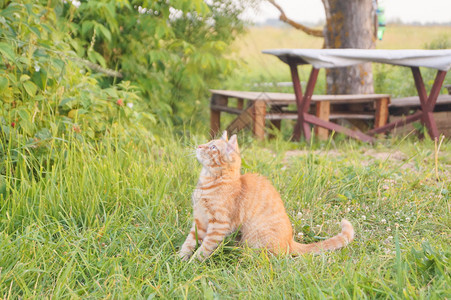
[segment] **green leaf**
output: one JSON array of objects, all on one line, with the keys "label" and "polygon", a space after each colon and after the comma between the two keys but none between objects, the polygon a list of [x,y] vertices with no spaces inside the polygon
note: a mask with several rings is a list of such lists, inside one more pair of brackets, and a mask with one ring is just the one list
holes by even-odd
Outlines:
[{"label": "green leaf", "polygon": [[99,52],[91,51],[94,58],[95,58],[95,62],[96,60],[101,66],[105,68],[106,66],[106,62],[103,56],[98,53]]},{"label": "green leaf", "polygon": [[38,88],[37,87],[32,81],[27,81],[23,83],[23,85],[26,91],[30,96],[34,96],[36,93]]},{"label": "green leaf", "polygon": [[0,90],[2,90],[6,88],[7,88],[8,84],[8,79],[5,77],[0,77]]},{"label": "green leaf", "polygon": [[4,42],[0,42],[0,53],[5,56],[8,60],[14,61],[14,57],[15,55],[13,47],[11,45]]},{"label": "green leaf", "polygon": [[109,30],[104,26],[100,24],[97,24],[96,27],[96,29],[98,29],[104,38],[109,42],[111,41],[111,34]]},{"label": "green leaf", "polygon": [[82,23],[81,35],[85,37],[86,37],[86,36],[92,29],[94,25],[95,24],[91,21],[86,21]]},{"label": "green leaf", "polygon": [[22,83],[26,81],[30,80],[30,76],[25,74],[23,74],[22,76],[21,74],[20,81],[21,83],[22,81]]}]

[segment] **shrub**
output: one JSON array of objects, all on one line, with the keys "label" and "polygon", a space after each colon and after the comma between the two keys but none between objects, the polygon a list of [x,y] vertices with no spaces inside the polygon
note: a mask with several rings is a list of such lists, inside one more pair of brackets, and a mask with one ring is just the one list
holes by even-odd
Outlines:
[{"label": "shrub", "polygon": [[[73,37],[72,47],[79,57],[85,58],[96,64],[120,71],[126,79],[140,87],[143,97],[152,109],[163,120],[170,121],[191,116],[193,109],[193,104],[211,88],[218,84],[223,77],[231,72],[234,66],[233,60],[224,57],[228,49],[227,44],[231,42],[239,32],[243,31],[243,22],[237,18],[243,7],[230,0],[213,1],[191,0],[163,1],[137,1],[91,0],[76,3],[55,1],[51,3],[60,18],[60,26]],[[109,85],[119,78],[103,77],[102,85]]]}]

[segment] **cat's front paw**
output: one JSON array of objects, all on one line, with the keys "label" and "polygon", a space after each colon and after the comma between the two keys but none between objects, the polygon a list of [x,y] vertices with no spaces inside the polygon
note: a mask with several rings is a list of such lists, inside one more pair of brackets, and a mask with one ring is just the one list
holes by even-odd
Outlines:
[{"label": "cat's front paw", "polygon": [[206,260],[207,259],[209,255],[205,253],[202,251],[199,250],[195,252],[193,256],[193,259],[197,260],[198,262],[202,262]]},{"label": "cat's front paw", "polygon": [[188,261],[192,255],[192,252],[182,251],[180,251],[179,254],[178,254],[182,261]]}]

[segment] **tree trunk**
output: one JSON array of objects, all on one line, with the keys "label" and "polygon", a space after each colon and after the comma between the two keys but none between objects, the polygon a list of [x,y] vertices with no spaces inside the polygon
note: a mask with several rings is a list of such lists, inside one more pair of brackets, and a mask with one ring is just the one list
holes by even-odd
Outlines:
[{"label": "tree trunk", "polygon": [[[326,13],[326,26],[324,30],[325,42],[325,48],[348,48],[371,49],[375,48],[374,27],[374,10],[372,0],[323,0]],[[371,63],[366,63],[361,65],[343,68],[328,69],[327,74],[327,94],[366,94],[374,92],[372,70]]]}]

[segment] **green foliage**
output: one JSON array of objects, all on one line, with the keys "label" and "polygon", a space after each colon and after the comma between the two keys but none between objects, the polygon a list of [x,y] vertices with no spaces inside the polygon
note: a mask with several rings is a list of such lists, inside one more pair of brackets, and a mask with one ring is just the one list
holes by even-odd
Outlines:
[{"label": "green foliage", "polygon": [[[94,63],[120,71],[126,79],[140,87],[143,96],[154,112],[158,113],[159,117],[166,121],[171,121],[191,115],[196,100],[205,95],[208,90],[218,84],[219,79],[230,73],[234,65],[232,60],[224,58],[228,45],[243,28],[243,24],[237,17],[243,8],[232,0],[212,1],[210,5],[201,0],[156,1],[152,0],[143,1],[129,0],[124,1],[106,0],[91,0],[84,2],[77,8],[69,2],[65,4],[59,1],[53,2],[55,11],[59,12],[61,29],[70,33],[73,38],[71,45],[78,56],[88,59]],[[109,85],[117,79],[103,78],[102,85]]]},{"label": "green foliage", "polygon": [[426,43],[424,46],[425,49],[447,49],[451,48],[451,35],[447,35],[443,34],[443,35],[433,40],[429,43]]}]

